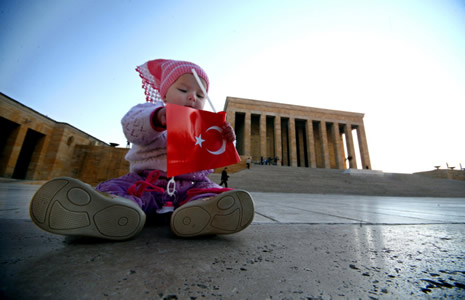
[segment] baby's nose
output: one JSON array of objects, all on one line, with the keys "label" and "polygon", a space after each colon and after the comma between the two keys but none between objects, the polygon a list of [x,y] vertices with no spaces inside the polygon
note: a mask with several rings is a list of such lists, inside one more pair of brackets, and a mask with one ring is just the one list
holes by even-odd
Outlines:
[{"label": "baby's nose", "polygon": [[194,103],[197,99],[197,98],[195,94],[196,93],[190,93],[188,94],[188,98],[190,101],[194,101]]}]

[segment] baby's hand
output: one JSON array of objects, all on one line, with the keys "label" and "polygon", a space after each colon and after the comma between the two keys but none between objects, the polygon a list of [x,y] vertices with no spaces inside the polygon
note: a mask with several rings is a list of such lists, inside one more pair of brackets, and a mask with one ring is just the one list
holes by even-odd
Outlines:
[{"label": "baby's hand", "polygon": [[227,142],[231,142],[235,141],[236,137],[235,133],[232,127],[229,122],[225,122],[225,123],[223,126],[223,133],[222,133],[224,140],[225,138]]},{"label": "baby's hand", "polygon": [[166,127],[166,107],[163,107],[157,111],[156,117],[156,121],[155,125],[161,126],[162,127]]}]

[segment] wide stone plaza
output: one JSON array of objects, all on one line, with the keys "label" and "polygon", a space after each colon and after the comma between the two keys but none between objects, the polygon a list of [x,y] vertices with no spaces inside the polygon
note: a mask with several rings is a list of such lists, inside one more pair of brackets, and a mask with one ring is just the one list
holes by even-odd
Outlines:
[{"label": "wide stone plaza", "polygon": [[[28,202],[39,185],[16,181],[0,182],[0,257],[1,269],[0,284],[1,298],[12,299],[359,299],[465,298],[465,197],[406,197],[336,194],[316,194],[297,192],[266,192],[252,191],[256,206],[255,219],[251,226],[238,234],[190,239],[176,238],[167,226],[148,224],[136,238],[123,242],[110,242],[87,238],[57,236],[43,231],[34,226],[28,215]],[[240,175],[231,174],[232,179]]]}]

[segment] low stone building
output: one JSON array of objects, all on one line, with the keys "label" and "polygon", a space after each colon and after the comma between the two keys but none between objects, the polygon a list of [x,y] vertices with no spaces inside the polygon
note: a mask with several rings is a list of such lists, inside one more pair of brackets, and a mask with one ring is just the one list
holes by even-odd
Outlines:
[{"label": "low stone building", "polygon": [[0,93],[0,126],[1,130],[0,143],[0,177],[34,180],[46,180],[60,176],[69,176],[79,178],[91,184],[127,173],[130,165],[123,159],[128,150],[124,148],[116,148],[66,123],[58,122]]}]

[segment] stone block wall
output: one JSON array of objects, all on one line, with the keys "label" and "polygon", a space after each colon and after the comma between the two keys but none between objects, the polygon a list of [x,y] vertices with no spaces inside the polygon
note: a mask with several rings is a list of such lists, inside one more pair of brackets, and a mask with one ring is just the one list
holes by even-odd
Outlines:
[{"label": "stone block wall", "polygon": [[[240,171],[246,169],[246,164],[247,158],[250,156],[240,156],[241,160],[241,161],[235,164],[227,166],[227,172],[230,173],[235,173]],[[224,167],[220,167],[222,168],[218,168],[214,169],[214,173],[220,173],[223,171]],[[250,168],[252,168],[254,162],[251,162]]]},{"label": "stone block wall", "polygon": [[465,181],[465,170],[449,170],[441,169],[439,170],[435,170],[423,172],[418,172],[413,174],[416,174],[431,177],[437,178],[446,179],[460,180]]},{"label": "stone block wall", "polygon": [[70,175],[94,186],[101,182],[112,178],[116,178],[124,175],[129,172],[129,162],[124,159],[124,158],[129,149],[123,148],[118,148],[98,146],[80,145],[75,148],[75,149],[72,161],[72,175]]}]

